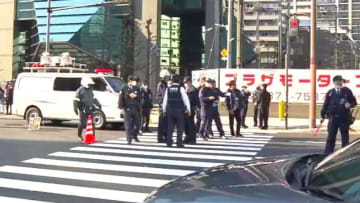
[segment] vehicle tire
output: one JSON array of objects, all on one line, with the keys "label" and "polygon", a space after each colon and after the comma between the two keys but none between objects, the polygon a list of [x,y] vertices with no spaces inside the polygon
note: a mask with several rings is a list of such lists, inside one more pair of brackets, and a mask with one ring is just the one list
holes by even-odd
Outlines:
[{"label": "vehicle tire", "polygon": [[35,107],[33,107],[29,108],[26,112],[25,117],[28,124],[30,120],[30,118],[35,117],[40,117],[42,120],[42,115],[40,110],[39,109]]},{"label": "vehicle tire", "polygon": [[106,119],[104,114],[100,111],[95,111],[93,115],[94,119],[93,117],[93,121],[94,123],[93,124],[96,129],[103,129],[106,125]]},{"label": "vehicle tire", "polygon": [[61,123],[64,121],[62,120],[51,120],[52,124],[56,126],[61,125]]}]

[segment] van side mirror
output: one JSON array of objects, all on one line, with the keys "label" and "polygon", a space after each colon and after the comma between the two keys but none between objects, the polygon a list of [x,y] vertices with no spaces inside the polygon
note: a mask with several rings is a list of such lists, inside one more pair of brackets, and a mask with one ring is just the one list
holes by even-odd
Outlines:
[{"label": "van side mirror", "polygon": [[107,92],[111,92],[112,94],[112,89],[108,86],[106,86],[106,90]]}]

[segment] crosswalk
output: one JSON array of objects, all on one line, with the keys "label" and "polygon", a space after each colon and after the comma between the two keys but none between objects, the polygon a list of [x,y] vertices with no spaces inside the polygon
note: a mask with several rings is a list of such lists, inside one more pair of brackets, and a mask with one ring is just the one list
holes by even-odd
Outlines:
[{"label": "crosswalk", "polygon": [[188,145],[184,148],[169,148],[162,144],[156,142],[157,138],[155,133],[147,133],[140,137],[141,142],[128,145],[125,138],[116,139],[90,145],[77,146],[68,150],[51,153],[45,157],[35,157],[14,165],[0,166],[0,202],[13,203],[78,202],[141,202],[155,189],[178,177],[190,174],[203,169],[233,162],[249,161],[257,157],[258,152],[271,141],[272,136],[255,135],[251,133],[244,134],[243,138],[219,139],[211,139],[207,141],[198,140],[198,145]]}]

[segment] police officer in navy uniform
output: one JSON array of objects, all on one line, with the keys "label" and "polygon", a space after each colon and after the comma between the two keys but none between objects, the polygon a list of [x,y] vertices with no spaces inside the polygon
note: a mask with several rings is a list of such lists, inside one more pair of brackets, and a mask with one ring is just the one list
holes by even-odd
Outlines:
[{"label": "police officer in navy uniform", "polygon": [[148,86],[148,82],[144,82],[143,86],[141,88],[141,127],[142,127],[141,131],[144,132],[150,132],[149,127],[150,117],[151,109],[153,108],[152,93]]},{"label": "police officer in navy uniform", "polygon": [[168,70],[164,69],[160,71],[160,77],[161,81],[159,83],[157,87],[157,99],[159,106],[159,110],[160,110],[159,114],[158,131],[158,142],[161,143],[165,143],[166,139],[167,129],[167,120],[166,116],[162,111],[162,106],[165,93],[165,91],[168,85],[168,81],[170,77],[170,73]]},{"label": "police officer in navy uniform", "polygon": [[185,89],[189,99],[191,108],[191,114],[189,117],[185,115],[185,132],[186,138],[185,136],[184,143],[187,144],[196,144],[196,135],[197,131],[194,119],[196,113],[196,109],[199,104],[198,90],[192,85],[191,77],[188,76],[183,79]]},{"label": "police officer in navy uniform", "polygon": [[[93,89],[92,88],[95,84],[93,80],[91,78],[85,77],[81,79],[81,86],[76,92],[76,93],[74,101],[74,111],[76,115],[79,115],[79,119],[80,121],[78,127],[78,136],[81,141],[83,141],[82,131],[86,128],[88,116],[91,115],[93,120],[93,114],[96,110],[97,108],[101,110],[101,105],[98,100],[94,97]],[[95,136],[95,129],[93,126],[93,132]]]},{"label": "police officer in navy uniform", "polygon": [[262,87],[262,89],[259,95],[258,102],[259,119],[260,121],[259,128],[263,130],[267,130],[268,128],[268,122],[271,99],[271,96],[269,92],[267,90],[267,84],[263,84]]},{"label": "police officer in navy uniform", "polygon": [[241,91],[244,97],[244,108],[241,113],[242,127],[244,128],[248,128],[248,126],[246,124],[246,118],[248,110],[249,98],[251,95],[251,93],[247,90],[247,86],[242,86],[242,90]]},{"label": "police officer in navy uniform", "polygon": [[177,129],[177,147],[182,148],[184,147],[183,143],[182,136],[184,129],[184,116],[191,116],[191,111],[190,102],[187,95],[186,91],[179,83],[181,78],[177,75],[173,75],[171,81],[172,81],[172,85],[166,89],[163,102],[162,109],[165,114],[166,114],[168,127],[167,132],[166,142],[168,147],[172,147],[173,141],[172,139],[173,135],[175,125]]},{"label": "police officer in navy uniform", "polygon": [[213,107],[216,97],[215,93],[212,89],[212,79],[208,78],[206,81],[205,86],[200,90],[199,94],[201,109],[200,114],[201,118],[201,122],[199,132],[200,136],[205,140],[209,139],[211,124]]},{"label": "police officer in navy uniform", "polygon": [[[244,101],[245,97],[244,96],[239,89],[236,88],[236,81],[233,80],[228,83],[230,87],[227,93],[226,101],[226,105],[229,112],[229,121],[231,134],[232,136],[243,137],[240,133],[241,123],[241,113],[243,109],[245,104]],[[236,121],[236,133],[235,135],[234,128],[234,118]]]},{"label": "police officer in navy uniform", "polygon": [[[214,80],[212,80],[212,89],[216,98],[213,104],[212,113],[211,111],[212,116],[210,124],[210,126],[212,126],[212,121],[215,121],[216,126],[218,131],[220,134],[220,138],[224,138],[225,136],[222,123],[220,118],[219,107],[219,103],[220,97],[225,97],[225,95],[220,89],[216,87],[216,81]],[[213,135],[212,128],[210,127],[210,135],[214,136]]]},{"label": "police officer in navy uniform", "polygon": [[345,147],[349,142],[349,130],[352,116],[349,110],[354,107],[356,103],[355,99],[352,92],[349,88],[343,86],[343,81],[342,76],[338,75],[333,78],[333,82],[335,87],[327,92],[325,101],[323,107],[321,111],[321,122],[323,122],[327,116],[329,120],[328,125],[328,134],[327,141],[325,149],[325,153],[330,153],[334,152],[336,137],[338,130],[340,130],[342,141],[342,147]]},{"label": "police officer in navy uniform", "polygon": [[137,85],[138,77],[132,75],[128,77],[128,85],[123,88],[120,93],[119,102],[119,107],[122,111],[124,113],[124,117],[125,127],[127,139],[128,144],[131,144],[133,139],[137,142],[140,142],[138,138],[138,134],[140,129],[141,123],[140,111],[141,107],[141,94],[140,89]]}]

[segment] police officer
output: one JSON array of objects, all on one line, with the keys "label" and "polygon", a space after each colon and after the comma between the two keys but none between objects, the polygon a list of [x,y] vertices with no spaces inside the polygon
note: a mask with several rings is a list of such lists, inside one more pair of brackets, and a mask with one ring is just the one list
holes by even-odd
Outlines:
[{"label": "police officer", "polygon": [[165,143],[166,136],[167,132],[167,120],[166,116],[162,111],[162,106],[166,88],[167,88],[168,84],[167,84],[169,80],[170,76],[170,72],[168,70],[164,69],[160,71],[160,77],[161,81],[159,83],[157,87],[157,99],[159,106],[160,113],[159,113],[158,132],[158,142],[161,143]]},{"label": "police officer", "polygon": [[[216,98],[213,104],[213,106],[211,114],[211,119],[210,126],[213,126],[212,125],[212,121],[214,120],[218,131],[220,134],[220,138],[224,138],[225,136],[224,129],[223,131],[223,126],[221,121],[218,106],[219,108],[219,103],[220,97],[225,97],[225,95],[220,89],[216,87],[216,81],[214,80],[212,80],[212,89]],[[213,135],[212,128],[210,127],[210,134]]]},{"label": "police officer", "polygon": [[[244,97],[240,90],[236,88],[236,81],[233,80],[228,83],[230,87],[227,93],[226,101],[226,105],[229,112],[229,121],[231,134],[232,136],[243,137],[240,133],[241,123],[241,112],[243,109],[245,104],[244,103]],[[236,133],[235,135],[234,128],[234,118],[236,121]]]},{"label": "police officer", "polygon": [[244,108],[241,113],[241,117],[242,125],[243,128],[248,128],[248,126],[246,124],[246,119],[248,108],[249,100],[248,102],[250,95],[251,97],[251,93],[247,90],[247,86],[242,86],[241,93],[243,94],[244,98]]},{"label": "police officer", "polygon": [[261,86],[259,86],[261,85],[257,86],[255,92],[253,94],[254,111],[253,119],[254,123],[253,127],[257,127],[259,118],[259,114],[258,110],[259,106],[259,101],[261,90]]},{"label": "police officer", "polygon": [[141,96],[140,89],[137,85],[138,77],[132,75],[128,77],[128,85],[123,88],[120,93],[119,100],[119,107],[124,114],[125,129],[126,131],[127,140],[128,144],[131,144],[133,139],[137,142],[140,142],[138,138],[138,135],[141,123],[140,116],[141,100]]},{"label": "police officer", "polygon": [[189,117],[185,115],[185,132],[186,138],[185,136],[184,143],[187,144],[196,144],[196,135],[197,131],[194,119],[196,111],[197,106],[199,106],[199,100],[198,91],[192,84],[191,77],[186,76],[183,81],[184,83],[185,89],[189,99],[191,108],[191,114]]},{"label": "police officer", "polygon": [[260,120],[259,128],[264,130],[268,129],[268,124],[269,112],[271,100],[271,96],[269,92],[267,90],[267,84],[263,84],[262,87],[262,89],[259,95],[258,101],[259,105],[258,103],[259,118]]},{"label": "police officer", "polygon": [[321,122],[323,122],[327,116],[329,120],[328,127],[328,134],[327,141],[325,149],[325,153],[330,153],[334,152],[336,136],[339,129],[341,134],[342,140],[342,147],[346,146],[349,142],[349,129],[352,116],[350,112],[350,109],[355,106],[356,102],[352,92],[349,88],[343,86],[343,81],[342,76],[338,75],[333,78],[333,82],[335,87],[327,92],[325,101],[323,107],[321,111]]},{"label": "police officer", "polygon": [[[94,94],[92,88],[95,84],[93,80],[91,78],[85,77],[81,79],[81,87],[77,89],[74,101],[74,111],[76,115],[79,115],[79,119],[80,121],[78,127],[78,136],[81,141],[83,141],[82,131],[86,128],[88,116],[91,115],[93,119],[93,114],[96,110],[96,107],[100,109],[101,109],[101,105],[98,100],[94,97]],[[94,136],[95,134],[95,129],[93,126]]]},{"label": "police officer", "polygon": [[208,78],[206,81],[205,86],[200,90],[199,94],[201,110],[200,113],[201,118],[201,122],[199,132],[200,136],[205,140],[209,139],[211,124],[213,107],[216,97],[214,92],[212,89],[212,79]]},{"label": "police officer", "polygon": [[141,114],[142,132],[150,132],[149,127],[150,117],[151,109],[153,108],[152,97],[152,93],[148,86],[148,84],[146,81],[141,88]]},{"label": "police officer", "polygon": [[168,125],[166,141],[168,147],[172,147],[173,142],[172,138],[174,129],[175,125],[177,129],[177,147],[182,148],[184,147],[183,143],[182,136],[184,129],[184,118],[185,114],[190,117],[191,111],[190,102],[188,98],[187,94],[184,88],[180,86],[179,81],[180,83],[180,77],[177,75],[173,75],[171,81],[172,79],[172,84],[165,92],[164,99],[162,107],[163,112],[165,113],[167,117]]}]

